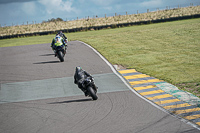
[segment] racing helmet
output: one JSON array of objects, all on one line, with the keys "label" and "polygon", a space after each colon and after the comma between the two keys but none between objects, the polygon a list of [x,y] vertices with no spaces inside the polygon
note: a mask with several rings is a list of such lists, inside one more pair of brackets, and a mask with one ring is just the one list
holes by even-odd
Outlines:
[{"label": "racing helmet", "polygon": [[82,69],[79,65],[77,68],[76,66],[76,71],[81,71]]},{"label": "racing helmet", "polygon": [[62,35],[63,34],[62,31],[58,31],[57,35]]}]

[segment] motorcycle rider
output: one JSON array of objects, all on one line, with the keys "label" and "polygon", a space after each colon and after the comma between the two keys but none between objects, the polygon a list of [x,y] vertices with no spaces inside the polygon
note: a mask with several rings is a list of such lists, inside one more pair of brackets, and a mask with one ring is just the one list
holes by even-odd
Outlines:
[{"label": "motorcycle rider", "polygon": [[[67,45],[66,41],[67,43],[67,41],[63,39],[60,35],[61,34],[57,34],[55,38],[53,38],[51,45],[53,51],[55,52],[55,50],[56,46],[63,45],[65,46],[65,52],[66,54]],[[56,55],[55,54],[55,56],[56,56]]]},{"label": "motorcycle rider", "polygon": [[63,38],[67,45],[68,40],[67,39],[67,38],[64,33],[61,32],[63,31],[60,31],[56,34],[59,35]]},{"label": "motorcycle rider", "polygon": [[[88,95],[86,91],[87,90],[85,90],[83,85],[85,80],[89,77],[93,78],[93,77],[79,66],[77,67],[76,68],[74,76],[74,83],[78,85],[78,86],[85,94],[86,97]],[[96,89],[98,89],[94,83],[94,89],[98,90]]]}]

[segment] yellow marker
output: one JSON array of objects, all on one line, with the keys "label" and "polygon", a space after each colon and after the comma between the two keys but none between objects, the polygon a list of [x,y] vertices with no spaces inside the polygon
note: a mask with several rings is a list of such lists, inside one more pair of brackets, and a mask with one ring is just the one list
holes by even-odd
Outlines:
[{"label": "yellow marker", "polygon": [[194,109],[190,109],[178,110],[174,112],[177,114],[187,113],[191,112],[200,111],[200,108],[192,108]]},{"label": "yellow marker", "polygon": [[191,105],[187,103],[182,103],[184,104],[180,104],[174,105],[164,106],[163,108],[167,109],[178,108],[184,107],[191,106]]},{"label": "yellow marker", "polygon": [[195,123],[198,125],[200,125],[200,122]]},{"label": "yellow marker", "polygon": [[154,90],[156,91],[143,92],[139,94],[144,95],[148,95],[153,94],[165,92],[162,90]]},{"label": "yellow marker", "polygon": [[170,103],[180,101],[179,99],[173,99],[171,100],[167,100],[155,102],[155,103],[160,105],[161,104]]},{"label": "yellow marker", "polygon": [[199,114],[197,115],[188,116],[184,117],[186,119],[190,119],[188,120],[200,118],[200,115]]},{"label": "yellow marker", "polygon": [[118,72],[122,74],[129,73],[138,72],[134,69],[129,69],[127,70],[122,70]]},{"label": "yellow marker", "polygon": [[161,82],[163,80],[155,79],[151,79],[149,80],[144,80],[138,81],[128,82],[132,85],[143,84],[145,83],[154,82]]},{"label": "yellow marker", "polygon": [[151,77],[149,75],[143,74],[139,74],[137,75],[125,76],[124,77],[124,78],[129,79],[135,79],[140,78]]},{"label": "yellow marker", "polygon": [[134,87],[134,88],[136,91],[141,90],[153,88],[158,87],[154,85],[148,85],[150,86],[138,87]]},{"label": "yellow marker", "polygon": [[172,97],[172,95],[168,94],[163,94],[165,95],[161,95],[152,97],[147,98],[150,100],[160,99],[163,98]]}]

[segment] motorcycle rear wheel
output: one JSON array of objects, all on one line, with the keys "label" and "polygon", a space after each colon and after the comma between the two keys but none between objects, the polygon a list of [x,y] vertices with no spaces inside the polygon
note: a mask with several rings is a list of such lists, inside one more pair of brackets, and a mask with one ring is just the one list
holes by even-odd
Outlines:
[{"label": "motorcycle rear wheel", "polygon": [[64,57],[62,52],[60,51],[59,50],[57,54],[59,55],[57,55],[61,62],[64,62]]},{"label": "motorcycle rear wheel", "polygon": [[88,91],[90,96],[91,96],[93,100],[97,100],[98,98],[93,88],[89,86],[87,89],[87,91]]}]

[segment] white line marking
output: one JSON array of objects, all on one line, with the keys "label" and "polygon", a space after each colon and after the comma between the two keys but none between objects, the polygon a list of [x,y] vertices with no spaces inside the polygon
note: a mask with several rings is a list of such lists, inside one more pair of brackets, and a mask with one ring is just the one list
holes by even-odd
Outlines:
[{"label": "white line marking", "polygon": [[132,89],[125,79],[119,74],[119,73],[113,66],[110,62],[108,62],[106,58],[101,55],[98,51],[89,45],[81,41],[77,40],[79,42],[89,47],[90,48],[104,60],[111,69],[113,72],[115,74],[121,79],[128,88],[138,96],[152,105],[166,113],[174,117],[179,119],[185,123],[192,126],[193,127],[199,130],[200,130],[200,128],[196,125],[187,120],[180,117],[178,115],[172,114],[163,108],[159,106],[153,102],[149,100],[148,100],[139,94],[133,89]]}]

